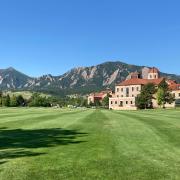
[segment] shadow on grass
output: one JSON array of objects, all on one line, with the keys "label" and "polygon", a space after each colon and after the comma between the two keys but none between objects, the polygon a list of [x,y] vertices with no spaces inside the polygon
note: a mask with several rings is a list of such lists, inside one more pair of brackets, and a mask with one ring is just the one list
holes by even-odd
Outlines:
[{"label": "shadow on grass", "polygon": [[[82,133],[77,131],[78,130],[68,130],[59,128],[47,129],[32,129],[34,130],[26,129],[14,129],[0,128],[0,159],[11,159],[21,157],[27,157],[38,156],[43,154],[45,153],[39,153],[33,152],[32,153],[30,149],[43,148],[53,147],[61,145],[79,144],[80,143],[84,142],[77,139],[77,138],[82,137],[87,135],[86,133]],[[6,162],[4,161],[0,161],[0,165]]]}]

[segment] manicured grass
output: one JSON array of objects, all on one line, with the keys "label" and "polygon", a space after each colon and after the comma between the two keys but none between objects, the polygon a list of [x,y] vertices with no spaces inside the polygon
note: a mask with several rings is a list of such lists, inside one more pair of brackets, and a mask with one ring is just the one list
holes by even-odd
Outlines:
[{"label": "manicured grass", "polygon": [[142,180],[147,179],[151,180],[164,179],[170,180],[171,179],[180,179],[180,110],[165,110],[143,111],[137,111],[131,112],[127,111],[89,110],[50,109],[36,108],[28,108],[26,109],[0,109],[0,180],[61,180],[65,179],[69,180],[94,179],[106,180],[123,179]]}]

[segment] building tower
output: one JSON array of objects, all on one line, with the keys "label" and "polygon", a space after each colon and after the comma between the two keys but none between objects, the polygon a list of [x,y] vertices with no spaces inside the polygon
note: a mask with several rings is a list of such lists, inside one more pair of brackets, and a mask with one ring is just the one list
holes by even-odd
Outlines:
[{"label": "building tower", "polygon": [[159,70],[156,68],[154,67],[150,69],[148,73],[148,79],[158,79],[159,77]]}]

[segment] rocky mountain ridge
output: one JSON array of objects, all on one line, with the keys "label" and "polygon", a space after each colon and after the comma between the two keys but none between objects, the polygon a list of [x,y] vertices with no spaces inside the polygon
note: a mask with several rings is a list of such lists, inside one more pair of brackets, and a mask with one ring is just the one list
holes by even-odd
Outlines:
[{"label": "rocky mountain ridge", "polygon": [[[49,74],[36,78],[31,77],[22,73],[11,67],[6,69],[0,69],[0,90],[23,90],[40,91],[58,94],[62,95],[78,93],[87,93],[104,89],[108,87],[113,88],[115,83],[125,80],[129,73],[134,71],[143,72],[147,71],[148,67],[142,66],[130,65],[122,62],[116,61],[118,62],[106,62],[95,66],[87,67],[82,67],[74,68],[60,76],[54,76]],[[180,76],[172,74],[161,73],[161,75],[170,79],[173,79],[180,83]]]}]

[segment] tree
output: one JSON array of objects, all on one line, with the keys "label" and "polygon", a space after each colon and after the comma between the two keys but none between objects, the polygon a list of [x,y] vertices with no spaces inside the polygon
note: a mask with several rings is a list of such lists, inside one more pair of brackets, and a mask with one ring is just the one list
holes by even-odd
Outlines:
[{"label": "tree", "polygon": [[136,98],[135,102],[136,106],[140,109],[145,109],[146,106],[147,108],[147,104],[146,97],[143,95],[145,94],[139,94]]},{"label": "tree", "polygon": [[170,91],[169,87],[165,80],[165,79],[159,84],[158,88],[157,97],[157,101],[158,105],[163,106],[163,108],[165,108],[165,104],[168,103],[170,104],[174,102],[175,100],[173,96]]},{"label": "tree", "polygon": [[165,80],[165,79],[159,84],[158,88],[162,88],[164,91],[168,91],[169,89],[169,87]]},{"label": "tree", "polygon": [[157,92],[157,97],[156,95],[157,102],[160,107],[164,104],[163,103],[164,92],[162,88],[159,88]]},{"label": "tree", "polygon": [[102,101],[102,105],[107,108],[109,107],[109,97],[111,97],[109,93],[108,92],[107,96],[104,97]]},{"label": "tree", "polygon": [[19,106],[25,106],[26,104],[26,100],[24,99],[22,95],[18,95],[17,98],[18,107]]},{"label": "tree", "polygon": [[90,100],[89,106],[95,106],[95,104],[91,101]]},{"label": "tree", "polygon": [[154,108],[153,107],[152,100],[154,99],[154,95],[156,91],[155,85],[153,83],[149,83],[145,85],[142,88],[141,93],[137,96],[136,101],[136,106],[140,109]]},{"label": "tree", "polygon": [[17,98],[14,94],[10,99],[10,106],[13,107],[17,107],[18,105]]},{"label": "tree", "polygon": [[3,95],[2,91],[0,91],[0,106],[2,106],[2,99]]},{"label": "tree", "polygon": [[29,106],[32,107],[50,107],[51,105],[51,104],[48,98],[40,96],[40,94],[38,93],[34,93],[30,99]]},{"label": "tree", "polygon": [[84,97],[81,102],[81,106],[83,107],[87,107],[88,106],[88,102],[86,98],[85,100]]},{"label": "tree", "polygon": [[102,105],[100,101],[101,100],[96,99],[94,102],[94,105],[98,107]]},{"label": "tree", "polygon": [[2,106],[4,106],[9,107],[10,105],[10,98],[9,93],[7,96],[3,96],[2,99]]}]

